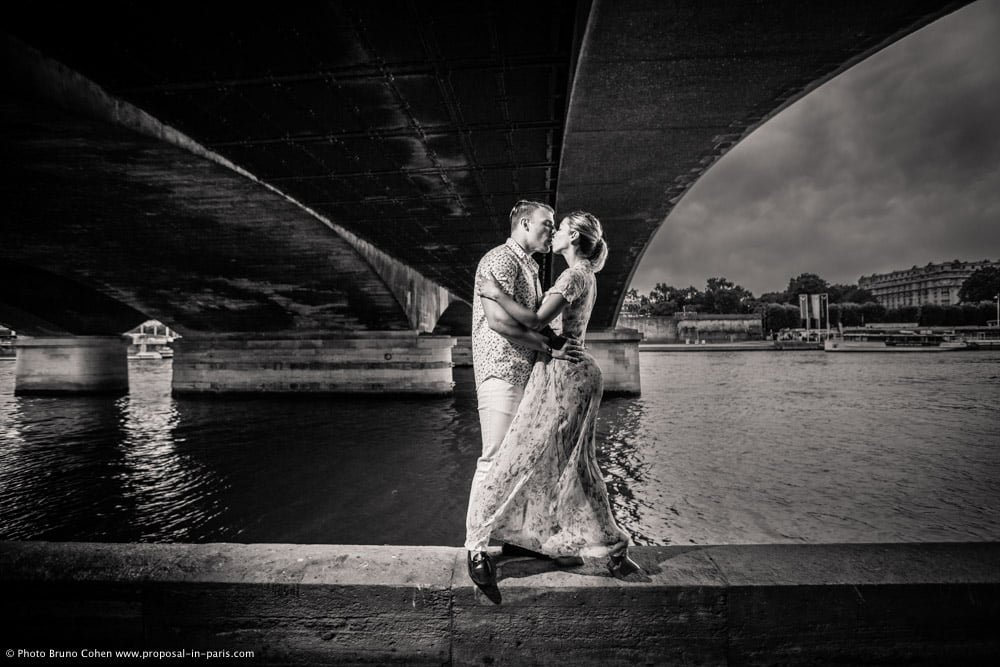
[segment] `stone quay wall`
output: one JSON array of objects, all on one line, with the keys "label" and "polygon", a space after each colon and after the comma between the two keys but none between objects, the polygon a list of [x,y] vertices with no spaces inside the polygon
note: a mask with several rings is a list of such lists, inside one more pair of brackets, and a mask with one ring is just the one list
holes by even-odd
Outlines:
[{"label": "stone quay wall", "polygon": [[711,343],[761,340],[763,336],[761,316],[752,314],[740,315],[728,315],[688,313],[669,316],[654,316],[646,317],[623,315],[619,317],[618,326],[637,330],[643,334],[643,343],[678,343],[704,341]]},{"label": "stone quay wall", "polygon": [[998,664],[1000,643],[1000,543],[761,545],[638,547],[632,553],[646,573],[629,582],[611,578],[598,560],[564,571],[545,560],[499,557],[498,604],[469,582],[463,549],[442,547],[239,544],[115,544],[0,542],[0,606],[7,650],[167,650],[253,652],[253,658],[232,664],[621,665],[799,665],[854,664],[879,665]]}]

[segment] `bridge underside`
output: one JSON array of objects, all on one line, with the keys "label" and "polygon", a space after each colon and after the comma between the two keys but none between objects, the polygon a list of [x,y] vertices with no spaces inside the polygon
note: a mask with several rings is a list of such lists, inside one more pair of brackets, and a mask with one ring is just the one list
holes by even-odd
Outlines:
[{"label": "bridge underside", "polygon": [[[571,1],[460,3],[351,1],[287,6],[273,13],[230,4],[173,5],[167,10],[130,2],[23,7],[7,24],[17,44],[31,47],[96,83],[114,100],[124,100],[329,220],[324,226],[256,183],[179,149],[116,127],[114,113],[98,119],[9,96],[3,107],[6,202],[4,257],[87,284],[146,314],[160,316],[182,331],[300,330],[416,327],[399,276],[370,258],[351,258],[351,248],[370,248],[462,301],[472,299],[472,272],[479,256],[507,234],[506,212],[519,196],[549,201],[560,211],[586,207],[605,221],[611,250],[591,328],[613,327],[623,293],[644,250],[679,198],[712,163],[766,119],[825,80],[909,32],[966,3],[940,1],[801,3],[790,0],[743,6],[725,2]],[[7,61],[20,58],[8,45]]]},{"label": "bridge underside", "polygon": [[[0,250],[5,266],[5,301],[21,312],[6,312],[4,322],[25,334],[50,331],[29,317],[57,324],[64,332],[82,334],[121,333],[151,316],[161,319],[183,334],[327,332],[374,329],[408,330],[406,315],[381,279],[347,242],[298,207],[232,171],[175,146],[103,122],[74,115],[23,97],[10,96],[0,106],[3,122],[1,139],[4,157],[5,242]],[[138,311],[129,323],[112,306],[93,303],[86,324],[68,317],[88,290]],[[49,290],[51,298],[43,299],[33,272],[41,271],[74,286],[74,290]]]},{"label": "bridge underside", "polygon": [[[27,335],[117,334],[153,316],[185,335],[174,365],[174,391],[450,391],[453,335],[464,333],[477,259],[509,233],[507,212],[518,197],[555,203],[558,214],[585,208],[603,219],[610,247],[588,336],[611,390],[635,393],[639,388],[637,338],[613,329],[623,296],[643,252],[678,200],[717,159],[779,110],[853,64],[964,3],[929,0],[803,4],[790,0],[744,6],[725,2],[620,0],[461,3],[349,1],[291,5],[274,14],[230,4],[152,6],[129,2],[66,5],[30,4],[10,19],[3,49],[5,97],[0,107],[5,212],[0,250],[0,321]],[[65,336],[35,343],[18,380],[36,376],[38,390],[76,389],[84,379],[117,391],[126,383],[122,369],[102,369],[118,343],[97,338],[75,349]]]},{"label": "bridge underside", "polygon": [[[398,316],[414,289],[399,285],[399,264],[463,300],[471,297],[472,271],[479,256],[507,236],[507,213],[518,196],[553,202],[574,27],[575,3],[296,3],[264,16],[257,9],[227,4],[171,5],[168,12],[126,2],[88,6],[32,4],[8,27],[18,42],[78,72],[116,99],[127,102],[324,217],[354,242],[346,247],[340,234],[255,184],[164,144],[159,146],[104,123],[83,121],[14,101],[4,112],[5,139],[21,160],[7,186],[17,201],[17,248],[5,248],[12,258],[127,292],[121,296],[147,313],[162,315],[174,328],[218,331],[413,327],[431,331],[447,300],[428,318]],[[53,258],[51,249],[88,235],[104,237],[80,248],[102,267],[80,265],[77,257]],[[363,257],[389,285],[377,286],[344,252],[370,246],[389,257]],[[61,145],[41,140],[51,130]],[[173,313],[176,302],[188,305],[188,311]],[[394,295],[398,307],[380,300]],[[122,265],[120,253],[136,256]],[[79,172],[94,169],[92,181]],[[335,321],[353,315],[357,322]]]}]

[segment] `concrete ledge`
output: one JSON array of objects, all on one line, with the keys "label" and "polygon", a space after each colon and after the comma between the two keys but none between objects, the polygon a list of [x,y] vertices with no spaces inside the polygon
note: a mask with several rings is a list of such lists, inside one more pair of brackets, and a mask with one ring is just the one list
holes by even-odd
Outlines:
[{"label": "concrete ledge", "polygon": [[179,545],[1,542],[0,577],[5,593],[0,607],[9,647],[254,651],[256,664],[702,664],[994,664],[1000,653],[1000,543],[829,545],[763,545],[635,548],[635,554],[648,575],[626,583],[609,577],[598,561],[564,572],[545,560],[501,559],[498,605],[468,582],[462,549],[439,547],[204,544]]}]

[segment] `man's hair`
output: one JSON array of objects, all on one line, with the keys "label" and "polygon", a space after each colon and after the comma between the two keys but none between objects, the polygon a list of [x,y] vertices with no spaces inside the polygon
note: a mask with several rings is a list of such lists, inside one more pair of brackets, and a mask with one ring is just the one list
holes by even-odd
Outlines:
[{"label": "man's hair", "polygon": [[514,205],[510,213],[510,226],[511,232],[513,232],[519,220],[524,217],[530,217],[536,209],[541,208],[547,209],[550,213],[554,213],[553,207],[537,201],[519,200]]}]

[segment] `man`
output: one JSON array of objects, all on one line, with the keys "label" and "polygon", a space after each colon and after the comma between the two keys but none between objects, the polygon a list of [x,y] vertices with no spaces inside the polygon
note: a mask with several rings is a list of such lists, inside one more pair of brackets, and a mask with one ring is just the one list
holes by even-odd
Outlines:
[{"label": "man", "polygon": [[[473,300],[472,351],[483,447],[472,482],[467,519],[467,533],[475,526],[474,508],[482,484],[516,412],[539,350],[557,359],[572,361],[579,356],[580,346],[570,339],[560,350],[551,348],[552,339],[539,332],[528,329],[510,317],[496,302],[479,297],[479,282],[490,273],[508,294],[519,303],[536,311],[543,296],[538,274],[539,266],[530,255],[550,251],[554,224],[552,208],[543,203],[521,200],[515,204],[510,214],[510,236],[505,243],[486,253],[477,267]],[[495,566],[489,554],[467,539],[469,577],[479,586],[494,586],[496,582]]]}]

